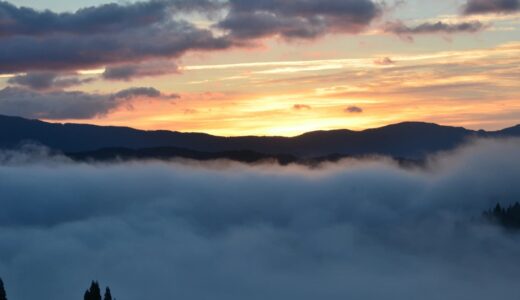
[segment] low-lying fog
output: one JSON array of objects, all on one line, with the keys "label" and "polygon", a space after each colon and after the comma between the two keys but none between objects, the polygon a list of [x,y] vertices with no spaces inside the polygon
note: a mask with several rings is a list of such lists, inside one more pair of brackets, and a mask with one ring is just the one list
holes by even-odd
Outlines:
[{"label": "low-lying fog", "polygon": [[55,300],[80,299],[93,278],[110,287],[115,298],[125,300],[162,299],[194,300],[361,299],[512,299],[520,294],[520,236],[484,222],[480,219],[482,212],[498,203],[509,204],[520,200],[520,140],[487,141],[473,143],[456,151],[433,158],[426,169],[402,169],[389,159],[348,160],[314,169],[298,166],[281,167],[267,164],[251,166],[227,162],[200,163],[174,162],[123,163],[110,165],[73,163],[64,158],[48,156],[42,149],[26,149],[19,153],[5,151],[0,154],[0,275],[4,280],[10,300],[50,299]]}]

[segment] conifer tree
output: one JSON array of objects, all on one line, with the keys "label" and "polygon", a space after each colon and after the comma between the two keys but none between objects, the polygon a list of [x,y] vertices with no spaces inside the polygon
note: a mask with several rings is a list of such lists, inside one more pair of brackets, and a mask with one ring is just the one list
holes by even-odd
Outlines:
[{"label": "conifer tree", "polygon": [[104,299],[105,300],[112,300],[111,292],[109,287],[107,287],[105,292]]},{"label": "conifer tree", "polygon": [[503,210],[499,202],[498,204],[497,202],[497,206],[496,204],[494,211],[493,209],[493,214],[497,217],[502,215],[504,211]]},{"label": "conifer tree", "polygon": [[4,286],[4,284],[1,278],[0,279],[0,300],[7,300],[6,292]]},{"label": "conifer tree", "polygon": [[91,285],[89,290],[86,291],[84,296],[84,300],[101,300],[101,291],[99,287],[99,283],[96,281],[92,281]]}]

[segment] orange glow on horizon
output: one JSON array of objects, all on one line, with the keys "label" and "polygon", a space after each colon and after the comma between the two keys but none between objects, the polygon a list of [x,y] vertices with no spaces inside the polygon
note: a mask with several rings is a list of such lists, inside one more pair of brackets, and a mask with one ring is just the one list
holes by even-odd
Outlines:
[{"label": "orange glow on horizon", "polygon": [[[460,51],[443,51],[411,55],[387,54],[394,61],[389,65],[377,65],[377,56],[364,58],[299,61],[288,61],[185,66],[183,75],[174,75],[178,81],[172,81],[170,76],[142,80],[142,86],[155,86],[166,93],[179,93],[182,98],[172,101],[166,101],[154,99],[141,99],[114,109],[106,115],[86,120],[57,120],[61,122],[86,123],[101,125],[128,126],[148,130],[164,129],[185,132],[202,132],[223,136],[266,135],[295,136],[309,131],[341,129],[361,130],[406,121],[420,121],[472,128],[494,130],[512,126],[520,123],[514,112],[520,112],[520,102],[518,98],[520,90],[520,42],[502,44],[495,48]],[[123,88],[124,84],[115,83],[109,87],[113,93]],[[87,85],[86,91],[98,92],[100,87],[107,86]],[[347,111],[348,107],[357,107],[353,112]]]}]

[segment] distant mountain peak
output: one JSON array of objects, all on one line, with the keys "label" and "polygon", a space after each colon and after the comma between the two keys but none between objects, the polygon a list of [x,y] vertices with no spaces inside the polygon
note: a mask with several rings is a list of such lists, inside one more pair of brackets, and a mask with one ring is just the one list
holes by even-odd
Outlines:
[{"label": "distant mountain peak", "polygon": [[402,122],[394,124],[387,125],[379,128],[374,128],[376,129],[389,128],[455,128],[468,130],[466,128],[460,127],[442,125],[434,123],[427,122],[413,121],[404,121],[406,122]]},{"label": "distant mountain peak", "polygon": [[333,130],[319,130],[307,132],[297,136],[295,137],[308,137],[322,135],[328,135],[345,134],[357,132],[352,130],[346,129],[335,129]]}]

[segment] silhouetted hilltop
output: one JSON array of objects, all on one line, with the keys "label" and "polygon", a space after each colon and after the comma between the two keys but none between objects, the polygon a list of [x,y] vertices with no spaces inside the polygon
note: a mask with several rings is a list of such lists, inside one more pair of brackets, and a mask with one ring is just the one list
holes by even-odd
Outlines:
[{"label": "silhouetted hilltop", "polygon": [[497,132],[498,134],[514,136],[520,136],[520,125],[518,125],[513,127],[507,128]]},{"label": "silhouetted hilltop", "polygon": [[90,125],[49,123],[36,120],[29,120],[17,117],[0,116],[0,148],[11,148],[30,141],[40,143],[54,149],[68,153],[91,152],[109,148],[113,152],[117,147],[121,152],[133,150],[155,148],[173,148],[170,152],[181,149],[207,153],[226,153],[230,154],[238,152],[270,156],[293,156],[301,158],[322,157],[337,155],[347,156],[385,155],[407,159],[420,159],[431,153],[453,149],[469,138],[477,136],[489,137],[500,136],[520,136],[520,126],[494,132],[475,131],[457,127],[442,126],[428,123],[408,122],[362,131],[339,130],[310,132],[296,137],[259,137],[255,136],[235,137],[221,137],[198,133],[183,133],[172,131],[146,131],[123,127],[107,127]]}]

